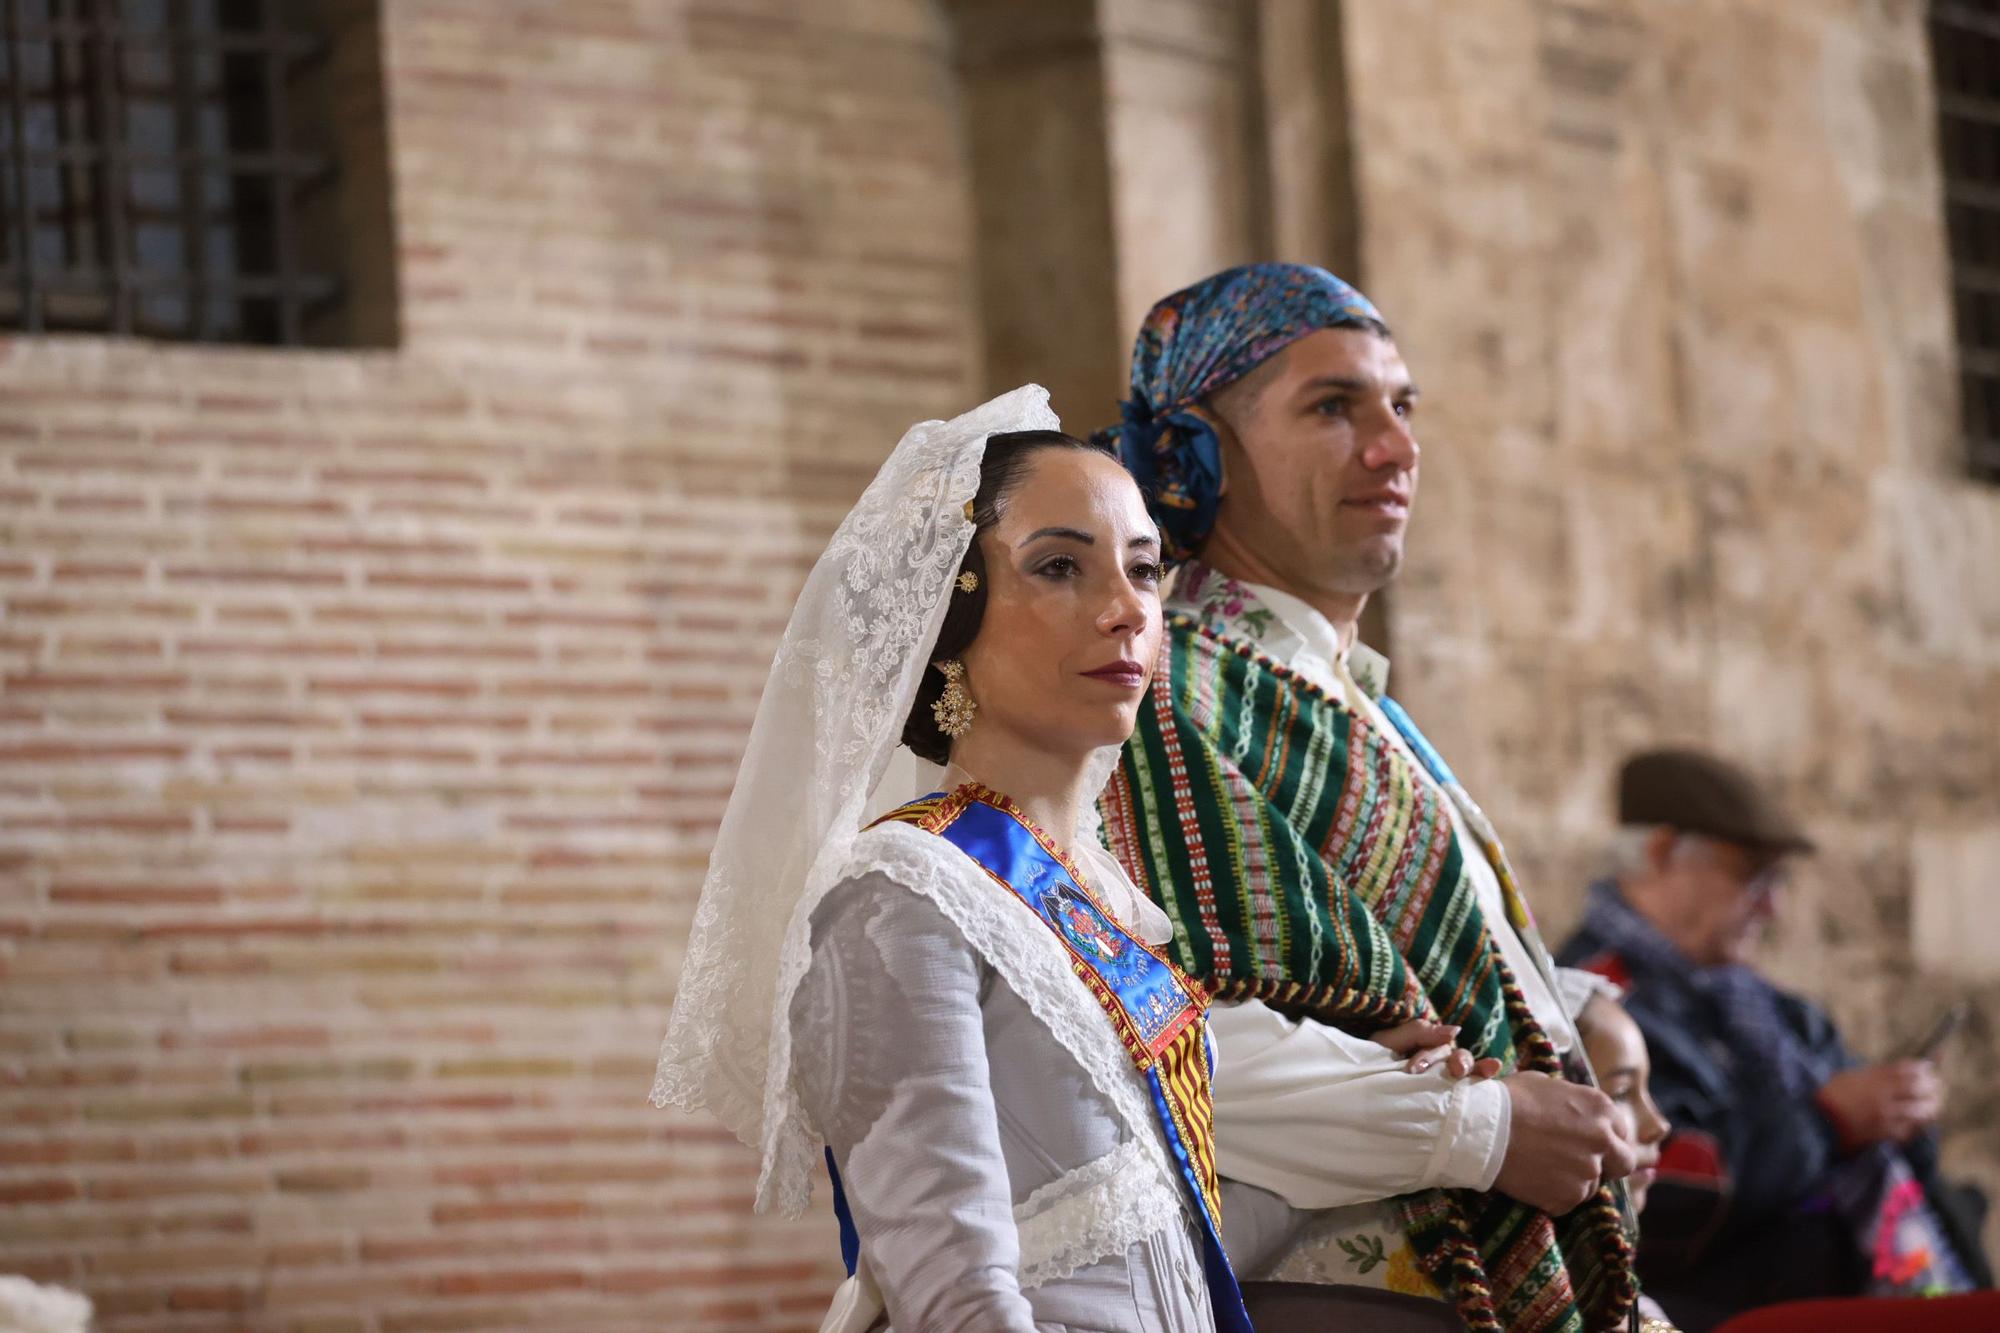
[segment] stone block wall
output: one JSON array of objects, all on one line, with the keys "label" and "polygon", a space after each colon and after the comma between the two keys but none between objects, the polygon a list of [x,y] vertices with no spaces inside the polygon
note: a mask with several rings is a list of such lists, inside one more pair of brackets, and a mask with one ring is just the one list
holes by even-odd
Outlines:
[{"label": "stone block wall", "polygon": [[1967,481],[1956,415],[1952,322],[1922,3],[1516,1],[1480,6],[1413,0],[1346,6],[1364,269],[1425,390],[1423,485],[1407,572],[1390,597],[1396,683],[1506,834],[1552,937],[1572,922],[1606,831],[1616,764],[1631,747],[1672,741],[1709,745],[1767,776],[1825,848],[1797,877],[1769,961],[1780,978],[1830,1005],[1858,1052],[1883,1057],[1920,1034],[1950,998],[1975,997],[1980,1017],[1948,1056],[1947,1163],[1995,1188],[2000,1176],[2000,909],[1990,888],[2000,874],[2000,488]]}]

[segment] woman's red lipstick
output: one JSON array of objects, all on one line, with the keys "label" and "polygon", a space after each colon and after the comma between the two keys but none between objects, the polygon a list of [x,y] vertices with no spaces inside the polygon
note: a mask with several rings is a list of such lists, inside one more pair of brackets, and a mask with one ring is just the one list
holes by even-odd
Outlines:
[{"label": "woman's red lipstick", "polygon": [[1140,688],[1146,683],[1146,670],[1140,663],[1127,659],[1122,659],[1080,674],[1128,688]]}]

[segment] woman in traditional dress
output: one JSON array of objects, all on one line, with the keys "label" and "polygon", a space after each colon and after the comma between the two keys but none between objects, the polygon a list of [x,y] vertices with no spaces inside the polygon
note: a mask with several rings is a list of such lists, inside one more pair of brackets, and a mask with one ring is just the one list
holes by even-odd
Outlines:
[{"label": "woman in traditional dress", "polygon": [[[957,419],[912,427],[846,520],[809,577],[773,666],[709,867],[653,1095],[657,1102],[710,1110],[763,1155],[757,1203],[802,1210],[815,1177],[831,1168],[850,1274],[825,1327],[997,1331],[1085,1329],[1139,1333],[1250,1329],[1218,1236],[1203,993],[1165,959],[1173,926],[1098,846],[1092,805],[1145,698],[1161,634],[1158,535],[1135,483],[1111,454],[1062,434],[1040,387],[1026,386]],[[864,817],[899,740],[945,769],[933,795],[871,822]],[[1406,1035],[1418,1061],[1445,1059],[1441,1029]]]}]

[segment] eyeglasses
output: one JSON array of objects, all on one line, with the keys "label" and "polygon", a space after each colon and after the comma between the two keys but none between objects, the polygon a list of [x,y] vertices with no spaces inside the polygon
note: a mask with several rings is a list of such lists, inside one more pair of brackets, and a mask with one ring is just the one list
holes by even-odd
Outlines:
[{"label": "eyeglasses", "polygon": [[1751,874],[1743,883],[1744,893],[1761,902],[1769,900],[1785,887],[1790,877],[1789,867],[1781,861],[1775,861],[1764,866]]},{"label": "eyeglasses", "polygon": [[1702,847],[1711,867],[1735,880],[1746,895],[1760,902],[1769,901],[1789,882],[1790,868],[1783,856],[1773,857],[1740,844],[1700,834],[1681,833],[1677,840]]}]

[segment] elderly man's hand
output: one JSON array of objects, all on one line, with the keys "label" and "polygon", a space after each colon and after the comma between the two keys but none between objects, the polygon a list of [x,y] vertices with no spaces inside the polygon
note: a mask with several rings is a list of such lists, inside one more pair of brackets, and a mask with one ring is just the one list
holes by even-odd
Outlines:
[{"label": "elderly man's hand", "polygon": [[1636,1167],[1636,1150],[1611,1099],[1600,1090],[1534,1072],[1522,1072],[1502,1080],[1510,1093],[1511,1121],[1508,1149],[1494,1188],[1553,1216],[1560,1216],[1587,1200],[1603,1182],[1625,1177]]},{"label": "elderly man's hand", "polygon": [[1927,1061],[1907,1059],[1849,1069],[1828,1079],[1817,1095],[1851,1149],[1877,1142],[1906,1142],[1934,1122],[1942,1110],[1943,1085],[1932,1065]]},{"label": "elderly man's hand", "polygon": [[1499,1072],[1500,1061],[1491,1058],[1477,1059],[1468,1051],[1455,1047],[1454,1040],[1460,1029],[1434,1020],[1416,1019],[1375,1033],[1370,1039],[1406,1059],[1406,1069],[1413,1073],[1421,1073],[1439,1065],[1448,1081],[1456,1081],[1470,1076],[1476,1079],[1490,1078]]}]

